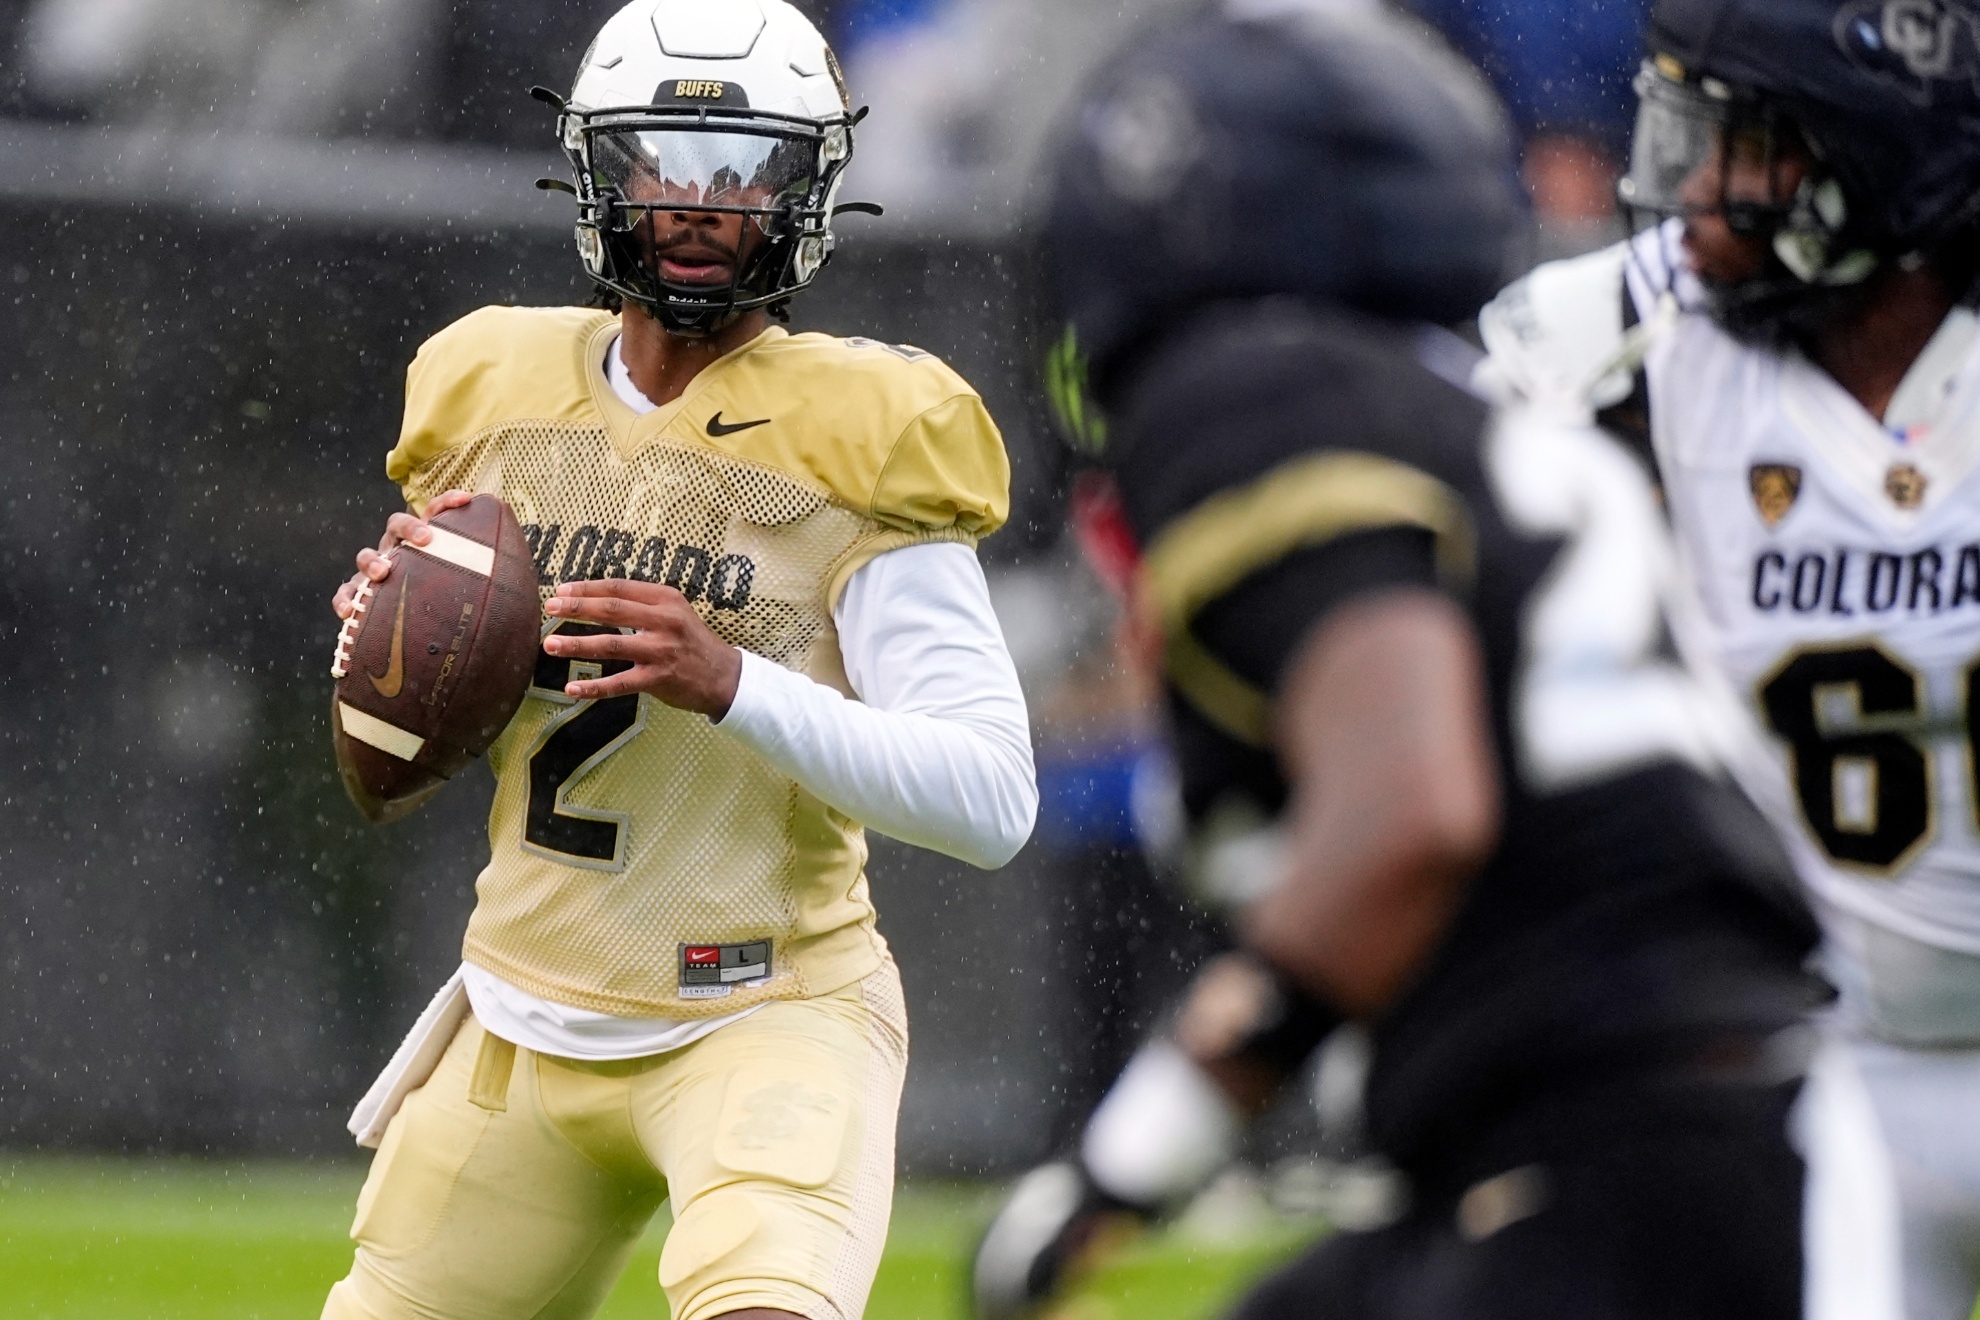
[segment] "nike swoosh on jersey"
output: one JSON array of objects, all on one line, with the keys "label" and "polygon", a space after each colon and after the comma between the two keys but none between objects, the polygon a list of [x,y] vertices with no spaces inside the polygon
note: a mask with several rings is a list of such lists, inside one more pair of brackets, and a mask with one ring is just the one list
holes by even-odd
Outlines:
[{"label": "nike swoosh on jersey", "polygon": [[730,424],[722,422],[722,415],[720,410],[706,422],[707,433],[717,438],[766,424],[773,419],[768,418]]},{"label": "nike swoosh on jersey", "polygon": [[375,690],[380,696],[388,700],[396,698],[402,690],[404,677],[403,632],[406,593],[405,585],[401,584],[387,669],[383,675],[372,674],[367,671],[367,676]]}]

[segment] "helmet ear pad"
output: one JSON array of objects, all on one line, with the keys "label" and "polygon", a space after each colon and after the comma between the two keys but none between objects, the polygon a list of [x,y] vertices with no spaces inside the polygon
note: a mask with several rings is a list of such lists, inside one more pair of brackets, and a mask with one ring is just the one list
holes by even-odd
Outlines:
[{"label": "helmet ear pad", "polygon": [[1833,177],[1810,177],[1801,187],[1785,221],[1773,232],[1771,245],[1776,256],[1795,277],[1808,284],[1854,285],[1869,277],[1880,264],[1877,254],[1865,248],[1848,246],[1846,239],[1851,212],[1841,183]]}]

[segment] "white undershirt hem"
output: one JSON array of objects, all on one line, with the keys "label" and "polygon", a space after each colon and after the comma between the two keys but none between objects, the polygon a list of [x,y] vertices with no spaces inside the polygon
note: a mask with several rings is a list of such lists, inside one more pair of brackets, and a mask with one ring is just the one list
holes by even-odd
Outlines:
[{"label": "white undershirt hem", "polygon": [[716,1018],[680,1020],[622,1017],[559,1004],[532,994],[471,963],[462,964],[462,976],[474,1014],[487,1031],[518,1046],[551,1056],[592,1061],[610,1061],[644,1057],[682,1048],[756,1011],[762,1004]]}]

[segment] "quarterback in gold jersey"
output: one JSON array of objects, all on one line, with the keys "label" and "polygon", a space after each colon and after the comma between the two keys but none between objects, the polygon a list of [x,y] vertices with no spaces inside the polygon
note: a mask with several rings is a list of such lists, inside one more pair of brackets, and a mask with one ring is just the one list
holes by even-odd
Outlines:
[{"label": "quarterback in gold jersey", "polygon": [[502,496],[525,526],[545,592],[543,645],[527,701],[489,754],[498,784],[462,962],[351,1119],[360,1143],[379,1147],[356,1211],[354,1267],[330,1294],[326,1317],[584,1317],[597,1309],[663,1200],[675,1215],[658,1272],[674,1320],[851,1320],[862,1313],[886,1234],[906,1033],[898,977],[867,895],[864,826],[991,868],[1008,860],[1028,837],[1037,803],[1025,709],[973,548],[1008,515],[1008,468],[1000,436],[973,389],[935,357],[914,348],[784,331],[772,315],[823,266],[853,125],[834,58],[812,26],[782,0],[635,0],[599,33],[558,123],[576,171],[580,258],[615,310],[486,307],[433,336],[411,364],[402,434],[386,465],[409,502],[335,602],[346,617],[359,585],[388,576],[394,545],[427,542],[426,517],[484,491]]}]

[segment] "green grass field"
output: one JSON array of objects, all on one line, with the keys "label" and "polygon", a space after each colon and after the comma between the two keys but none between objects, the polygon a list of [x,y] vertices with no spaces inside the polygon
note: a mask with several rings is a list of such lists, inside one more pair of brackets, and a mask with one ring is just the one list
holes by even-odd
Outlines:
[{"label": "green grass field", "polygon": [[[156,1160],[67,1159],[0,1155],[0,1320],[237,1320],[315,1317],[328,1286],[347,1269],[351,1249],[345,1235],[363,1169],[358,1165],[251,1164]],[[1249,1279],[1313,1235],[1313,1226],[1277,1222],[1216,1242],[1180,1230],[1136,1244],[1066,1307],[1066,1320],[1187,1320],[1214,1315]],[[918,1185],[904,1189],[897,1200],[892,1235],[867,1314],[873,1320],[962,1320],[963,1258],[995,1191],[979,1187]],[[667,1315],[655,1277],[663,1226],[656,1225],[601,1315],[619,1320]]]}]

